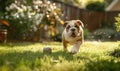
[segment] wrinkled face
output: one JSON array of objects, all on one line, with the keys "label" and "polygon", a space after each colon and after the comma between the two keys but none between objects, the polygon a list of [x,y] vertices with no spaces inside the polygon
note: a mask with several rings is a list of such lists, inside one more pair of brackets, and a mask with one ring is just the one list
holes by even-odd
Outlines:
[{"label": "wrinkled face", "polygon": [[73,20],[69,21],[66,21],[64,25],[65,27],[65,29],[67,33],[69,36],[74,38],[75,37],[80,35],[82,31],[83,25],[83,23],[79,20]]}]

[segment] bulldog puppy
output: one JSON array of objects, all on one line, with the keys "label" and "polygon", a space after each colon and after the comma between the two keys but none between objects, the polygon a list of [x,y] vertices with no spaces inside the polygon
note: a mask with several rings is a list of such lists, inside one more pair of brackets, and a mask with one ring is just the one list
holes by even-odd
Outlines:
[{"label": "bulldog puppy", "polygon": [[64,32],[63,30],[62,37],[63,47],[64,51],[67,51],[67,46],[68,44],[72,44],[73,46],[72,50],[71,51],[72,54],[74,54],[78,52],[80,47],[84,40],[83,33],[83,27],[84,27],[83,23],[79,20],[69,20],[71,21],[66,21],[63,26],[65,27]]}]

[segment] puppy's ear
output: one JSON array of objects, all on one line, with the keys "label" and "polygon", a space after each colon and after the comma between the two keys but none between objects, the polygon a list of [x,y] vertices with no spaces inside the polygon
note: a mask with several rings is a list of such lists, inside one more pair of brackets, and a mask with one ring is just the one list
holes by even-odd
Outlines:
[{"label": "puppy's ear", "polygon": [[82,21],[78,20],[77,21],[78,25],[82,27],[83,29],[84,27],[84,25]]},{"label": "puppy's ear", "polygon": [[65,21],[63,25],[63,27],[66,27],[68,23],[68,21]]}]

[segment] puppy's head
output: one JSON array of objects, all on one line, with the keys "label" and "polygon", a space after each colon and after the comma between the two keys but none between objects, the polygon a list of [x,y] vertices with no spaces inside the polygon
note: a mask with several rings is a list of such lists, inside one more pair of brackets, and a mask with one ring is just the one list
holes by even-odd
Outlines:
[{"label": "puppy's head", "polygon": [[81,32],[84,30],[82,28],[84,27],[83,23],[79,20],[73,20],[69,21],[66,21],[64,24],[65,30],[69,36],[74,38],[75,37],[81,35]]}]

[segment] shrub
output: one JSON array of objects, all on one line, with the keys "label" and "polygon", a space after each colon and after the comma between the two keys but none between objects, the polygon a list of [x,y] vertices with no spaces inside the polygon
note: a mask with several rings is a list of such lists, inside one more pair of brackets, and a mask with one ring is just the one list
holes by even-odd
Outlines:
[{"label": "shrub", "polygon": [[106,29],[108,28],[104,29],[99,29],[94,32],[94,38],[97,39],[103,40],[114,39],[116,35],[116,31],[111,29]]},{"label": "shrub", "polygon": [[90,2],[86,5],[86,9],[92,11],[104,11],[106,3],[105,2],[101,2],[97,1],[95,2]]},{"label": "shrub", "polygon": [[[109,51],[109,55],[111,56],[118,57],[116,58],[120,57],[120,48],[115,48],[117,49],[112,50],[114,51]],[[120,45],[118,46],[120,47]]]},{"label": "shrub", "polygon": [[89,37],[90,33],[89,33],[88,29],[84,29],[84,39],[90,38]]},{"label": "shrub", "polygon": [[[28,38],[29,37],[31,36],[27,36],[26,33],[29,33],[31,31],[33,23],[33,21],[26,18],[14,18],[12,19],[8,19],[9,23],[10,21],[10,26],[8,28],[8,38],[11,39],[22,39],[25,34]],[[21,22],[21,20],[22,20],[22,21]],[[32,34],[32,33],[31,32],[31,34]]]},{"label": "shrub", "polygon": [[120,15],[119,13],[117,17],[115,17],[116,23],[115,21],[116,29],[119,33],[120,29]]}]

